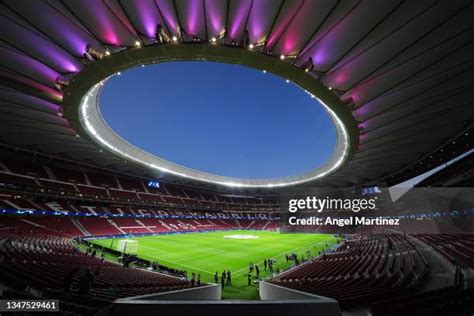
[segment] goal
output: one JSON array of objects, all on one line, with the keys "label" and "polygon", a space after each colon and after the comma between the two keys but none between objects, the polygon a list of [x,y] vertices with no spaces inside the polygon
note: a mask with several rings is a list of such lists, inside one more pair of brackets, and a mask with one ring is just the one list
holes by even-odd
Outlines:
[{"label": "goal", "polygon": [[119,252],[130,254],[136,254],[138,250],[138,241],[134,240],[124,239],[120,240],[119,241],[116,250],[121,251]]}]

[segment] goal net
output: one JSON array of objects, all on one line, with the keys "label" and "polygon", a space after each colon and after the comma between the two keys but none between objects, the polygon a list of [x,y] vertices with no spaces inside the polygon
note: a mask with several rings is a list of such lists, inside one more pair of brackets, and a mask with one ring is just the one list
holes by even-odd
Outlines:
[{"label": "goal net", "polygon": [[120,240],[119,241],[116,250],[121,251],[119,252],[130,254],[136,254],[138,250],[138,241],[134,240],[124,239]]}]

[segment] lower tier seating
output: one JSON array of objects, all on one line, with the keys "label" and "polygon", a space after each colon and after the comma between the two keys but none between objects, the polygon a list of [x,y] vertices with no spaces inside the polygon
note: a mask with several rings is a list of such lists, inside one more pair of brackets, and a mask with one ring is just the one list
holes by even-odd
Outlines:
[{"label": "lower tier seating", "polygon": [[[83,308],[102,309],[118,298],[190,288],[192,284],[185,279],[145,270],[130,268],[125,268],[121,265],[103,260],[98,256],[86,255],[78,251],[72,243],[71,239],[63,234],[50,231],[32,232],[3,229],[0,235],[0,276],[2,283],[18,291],[25,291],[35,289],[41,292],[41,297],[48,298],[58,298],[63,303],[77,305],[83,302]],[[85,293],[82,285],[85,278],[90,278],[90,286]],[[71,289],[66,292],[65,284],[69,278]]]},{"label": "lower tier seating", "polygon": [[427,272],[428,262],[417,246],[404,235],[397,235],[381,235],[361,236],[344,242],[337,251],[323,255],[313,261],[304,264],[277,277],[271,282],[286,287],[337,299],[343,307],[365,304],[381,299],[387,296],[394,296],[411,290],[420,282]]}]

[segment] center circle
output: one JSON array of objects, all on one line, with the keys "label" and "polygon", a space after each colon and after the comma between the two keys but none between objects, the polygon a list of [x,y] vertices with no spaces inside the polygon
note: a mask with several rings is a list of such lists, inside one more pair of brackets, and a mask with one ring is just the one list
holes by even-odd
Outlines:
[{"label": "center circle", "polygon": [[133,68],[109,79],[100,94],[100,111],[103,118],[114,132],[130,143],[156,156],[186,167],[218,175],[248,179],[268,179],[292,176],[308,172],[325,164],[333,154],[337,140],[334,124],[327,112],[319,103],[299,87],[283,78],[243,66],[213,62],[180,61],[154,64]]}]

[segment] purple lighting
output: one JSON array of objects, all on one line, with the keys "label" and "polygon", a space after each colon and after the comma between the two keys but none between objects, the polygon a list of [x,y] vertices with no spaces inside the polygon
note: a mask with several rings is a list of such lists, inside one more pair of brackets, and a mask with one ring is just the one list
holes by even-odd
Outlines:
[{"label": "purple lighting", "polygon": [[175,17],[173,5],[171,1],[167,0],[155,0],[155,1],[161,12],[166,23],[170,29],[170,31],[175,34],[171,34],[174,35],[178,34],[178,25],[176,17]]},{"label": "purple lighting", "polygon": [[131,0],[127,1],[123,1],[121,2],[130,16],[134,24],[146,35],[151,38],[155,36],[156,26],[162,22],[159,18],[159,14],[154,3],[153,4],[154,0]]},{"label": "purple lighting", "polygon": [[324,50],[324,46],[317,50],[317,51],[312,54],[312,58],[314,61],[316,65],[321,65],[327,58],[328,53],[327,55],[325,48]]},{"label": "purple lighting", "polygon": [[82,23],[86,25],[90,29],[96,30],[97,35],[101,38],[101,40],[107,44],[115,46],[127,46],[132,44],[135,40],[126,27],[120,23],[118,19],[111,11],[112,9],[106,6],[103,1],[95,1],[75,0],[67,2],[67,7],[76,12]]},{"label": "purple lighting", "polygon": [[209,37],[216,37],[221,34],[224,30],[224,21],[226,1],[217,1],[205,0],[206,9],[206,13],[208,21],[208,27]]},{"label": "purple lighting", "polygon": [[5,76],[10,77],[14,80],[23,84],[31,87],[47,95],[52,99],[58,102],[62,102],[62,94],[55,90],[47,86],[28,78],[18,75],[11,73],[7,73],[9,74],[4,74]]},{"label": "purple lighting", "polygon": [[348,81],[349,77],[347,72],[343,70],[332,74],[332,76],[328,76],[326,79],[326,83],[330,86],[337,89],[342,90],[344,90],[344,84]]},{"label": "purple lighting", "polygon": [[366,133],[362,133],[364,134],[359,135],[359,143],[363,143],[367,142],[368,138],[368,134]]},{"label": "purple lighting", "polygon": [[199,18],[203,16],[202,7],[202,0],[188,0],[186,8],[186,16],[185,14],[186,25],[185,27],[187,32],[192,35],[198,35],[199,31]]},{"label": "purple lighting", "polygon": [[17,103],[26,105],[30,108],[38,109],[41,110],[46,111],[50,113],[57,113],[59,106],[43,99],[38,98],[34,96],[21,93],[12,91],[3,91],[2,93],[7,99],[12,98],[12,100],[16,100]]},{"label": "purple lighting", "polygon": [[267,45],[268,47],[272,47],[276,42],[276,41],[279,37],[284,31],[285,29],[285,25],[289,22],[290,18],[289,16],[288,16],[283,19],[286,21],[280,21],[280,23],[275,26],[274,30],[269,36],[267,41]]},{"label": "purple lighting", "polygon": [[368,125],[367,122],[362,122],[358,124],[358,127],[360,131],[364,131],[367,130]]},{"label": "purple lighting", "polygon": [[250,42],[254,43],[258,43],[264,41],[271,26],[272,18],[276,15],[277,6],[271,5],[274,0],[262,0],[260,1],[254,1],[249,19],[247,28],[249,31]]},{"label": "purple lighting", "polygon": [[364,106],[360,106],[362,107],[357,108],[353,113],[356,118],[357,119],[362,117],[368,114],[369,113],[368,109]]},{"label": "purple lighting", "polygon": [[[245,24],[246,17],[249,11],[251,2],[250,0],[246,0],[244,1],[240,1],[237,8],[233,8],[231,12],[235,12],[234,16],[230,19],[231,23],[228,31],[230,37],[234,40],[238,42],[240,37],[242,34]],[[232,6],[232,1],[231,4]]]},{"label": "purple lighting", "polygon": [[[29,5],[25,5],[18,1],[9,1],[9,5],[26,17],[31,23],[41,26],[41,30],[53,38],[70,52],[77,56],[82,56],[82,49],[87,43],[95,40],[85,32],[80,29],[74,24],[70,23],[66,17],[58,13],[53,7],[42,1],[36,1],[35,6]],[[36,13],[41,10],[41,15]]]},{"label": "purple lighting", "polygon": [[287,36],[284,41],[283,48],[283,54],[292,54],[298,42],[297,38],[293,35],[294,36]]},{"label": "purple lighting", "polygon": [[10,38],[10,44],[15,47],[21,47],[26,51],[36,52],[34,56],[30,56],[58,71],[65,72],[79,72],[83,66],[65,51],[53,43],[22,27],[8,22],[5,18],[0,16],[0,27],[4,33],[16,34],[16,36]]},{"label": "purple lighting", "polygon": [[[384,110],[383,101],[382,103],[383,98],[377,98],[373,100],[368,102],[364,101],[367,99],[359,99],[359,104],[362,104],[353,113],[355,117],[358,121],[363,121],[367,120],[369,115],[373,115],[379,113]],[[352,94],[357,96],[357,92]]]},{"label": "purple lighting", "polygon": [[287,55],[293,55],[299,53],[310,37],[311,32],[307,32],[307,21],[312,20],[315,24],[320,19],[322,14],[324,14],[324,8],[319,1],[303,1],[299,2],[295,1],[292,5],[291,11],[286,14],[285,20],[281,24],[284,28],[281,32],[281,36],[277,43],[275,43],[274,48],[276,52]]},{"label": "purple lighting", "polygon": [[310,54],[317,64],[322,68],[319,69],[324,70],[329,62],[330,58],[333,58],[333,52],[331,51],[332,45],[336,45],[337,42],[334,37],[323,37],[318,39],[317,44],[312,47]]},{"label": "purple lighting", "polygon": [[10,67],[14,68],[19,69],[19,71],[28,75],[28,76],[37,78],[46,83],[53,83],[58,75],[58,73],[45,65],[33,59],[21,54],[16,53],[5,48],[1,47],[0,50],[4,58],[4,62]]}]

